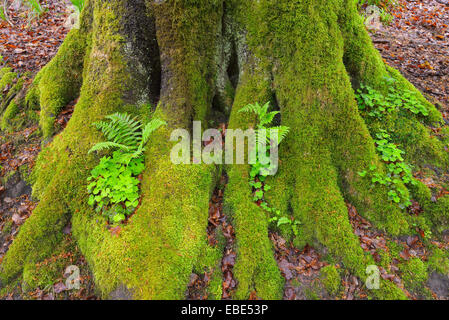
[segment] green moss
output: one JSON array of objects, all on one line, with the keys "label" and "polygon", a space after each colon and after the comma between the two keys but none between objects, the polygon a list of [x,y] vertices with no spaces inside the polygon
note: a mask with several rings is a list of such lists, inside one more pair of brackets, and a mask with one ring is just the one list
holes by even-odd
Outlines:
[{"label": "green moss", "polygon": [[31,294],[37,290],[41,290],[45,292],[53,292],[53,286],[57,283],[61,282],[65,283],[64,274],[68,267],[75,266],[79,268],[81,281],[81,290],[85,289],[84,286],[88,284],[87,278],[90,276],[90,271],[84,263],[83,258],[78,247],[75,244],[73,240],[69,235],[65,235],[60,243],[49,257],[36,263],[29,263],[25,264],[23,274],[21,281],[22,297],[24,299],[35,299]]},{"label": "green moss", "polygon": [[304,293],[307,300],[320,300],[320,293],[319,291],[320,289],[318,285],[314,285],[316,286],[313,286],[305,288]]},{"label": "green moss", "polygon": [[[123,229],[119,237],[112,236],[105,229],[104,223],[89,215],[75,215],[73,220],[76,236],[93,270],[97,283],[105,295],[119,285],[123,284],[133,292],[133,296],[138,299],[182,299],[190,274],[199,259],[204,259],[203,252],[206,245],[205,232],[207,225],[208,209],[215,173],[213,167],[208,167],[172,164],[167,154],[155,152],[156,146],[147,156],[147,163],[151,168],[144,176],[142,190],[145,196],[139,210],[132,218],[132,222]],[[153,143],[166,141],[165,131],[159,140],[154,137]],[[185,196],[179,197],[177,192],[182,192]],[[132,270],[132,272],[123,272],[123,270]]]},{"label": "green moss", "polygon": [[434,248],[429,258],[428,259],[428,271],[431,272],[435,271],[445,275],[449,274],[449,255],[447,251],[443,251],[442,249],[438,248]]},{"label": "green moss", "polygon": [[413,198],[424,208],[430,207],[431,203],[431,198],[432,196],[431,191],[425,184],[420,181],[416,181],[418,182],[414,185],[410,186],[411,193]]},{"label": "green moss", "polygon": [[337,295],[340,289],[341,283],[341,278],[339,273],[335,266],[331,265],[328,265],[321,269],[320,274],[321,280],[325,288],[330,295],[335,296]]},{"label": "green moss", "polygon": [[[221,30],[223,1],[212,1],[199,5],[197,1],[170,0],[151,4],[156,21],[158,43],[162,52],[176,52],[170,59],[162,55],[164,69],[170,76],[156,112],[158,117],[167,121],[169,125],[154,136],[146,155],[146,169],[142,184],[142,204],[137,212],[118,234],[110,234],[102,219],[86,205],[86,177],[99,158],[86,155],[91,146],[101,138],[94,129],[86,125],[118,110],[140,115],[137,101],[129,98],[129,92],[139,84],[130,71],[121,20],[125,1],[95,2],[92,39],[86,35],[87,57],[106,57],[100,60],[86,58],[80,99],[67,129],[42,151],[36,164],[34,193],[41,201],[18,235],[2,263],[2,277],[10,280],[23,271],[23,267],[50,255],[62,237],[61,229],[71,218],[75,236],[92,269],[102,295],[106,297],[119,286],[126,286],[136,299],[167,299],[182,298],[192,269],[210,266],[216,262],[216,252],[209,252],[205,238],[210,193],[215,185],[218,169],[212,166],[173,165],[168,157],[173,143],[168,143],[171,128],[190,128],[192,119],[205,121],[214,95],[216,36]],[[227,1],[227,8],[234,12],[239,11],[248,30],[246,39],[252,53],[244,52],[248,59],[237,89],[229,128],[247,128],[254,125],[254,119],[237,113],[247,103],[277,101],[282,114],[282,123],[292,130],[281,147],[280,172],[269,181],[273,188],[266,198],[286,216],[292,216],[301,223],[300,236],[294,240],[298,246],[318,242],[326,246],[331,255],[362,280],[366,280],[365,267],[375,262],[363,252],[349,222],[345,200],[355,205],[359,213],[373,221],[376,227],[398,236],[409,231],[406,214],[389,201],[385,187],[371,187],[371,182],[357,174],[374,164],[384,174],[367,126],[358,111],[351,83],[364,82],[382,90],[381,78],[389,72],[373,46],[352,2],[330,1]],[[253,290],[263,299],[281,299],[283,280],[273,255],[273,248],[268,236],[268,216],[252,201],[247,165],[226,166],[229,180],[225,196],[225,208],[235,226],[237,258],[233,273],[239,283],[234,298],[247,299]],[[52,133],[53,119],[66,101],[77,92],[75,86],[62,85],[70,76],[64,63],[72,53],[84,56],[82,42],[75,41],[80,34],[73,31],[57,57],[38,76],[28,102],[35,105],[37,94],[42,108],[41,121],[45,137]],[[411,155],[429,153],[438,160],[438,143],[426,139],[424,127],[420,127],[418,135],[412,139],[419,148]],[[381,280],[381,289],[373,291],[371,296],[382,299],[405,298],[404,293],[391,282]],[[219,298],[220,275],[216,268],[210,290],[212,297]],[[416,122],[407,123],[404,116],[394,122],[410,129]],[[396,137],[407,142],[408,129]]]},{"label": "green moss", "polygon": [[437,231],[443,231],[449,229],[449,196],[445,196],[438,199],[436,203],[433,202],[431,206],[426,208],[425,214],[430,220]]},{"label": "green moss", "polygon": [[33,80],[33,81],[29,88],[25,97],[25,102],[28,109],[33,110],[40,110],[40,101],[39,103],[40,98],[39,83],[42,76],[42,73],[38,73]]},{"label": "green moss", "polygon": [[428,275],[426,266],[422,260],[418,258],[413,258],[408,261],[404,263],[399,266],[400,270],[402,273],[401,277],[406,287],[414,291],[419,291],[423,289],[423,284],[427,281]]},{"label": "green moss", "polygon": [[40,125],[43,132],[44,138],[48,138],[54,131],[54,121],[60,110],[67,104],[78,96],[82,81],[82,75],[86,45],[85,34],[77,29],[73,29],[67,36],[57,55],[40,72],[38,78],[38,88],[33,89],[27,98],[28,103],[32,105],[36,105],[36,89],[39,93],[39,100],[41,108],[41,114]]},{"label": "green moss", "polygon": [[3,68],[2,71],[0,78],[0,92],[3,92],[6,88],[8,85],[12,85],[15,79],[17,79],[17,75],[14,71],[13,73],[10,68]]},{"label": "green moss", "polygon": [[30,175],[31,177],[32,170],[29,164],[23,164],[25,165],[21,165],[18,169],[20,173],[21,178],[25,181],[30,185],[32,185],[32,181]]},{"label": "green moss", "polygon": [[[295,245],[300,246],[317,241],[326,246],[331,254],[343,262],[344,266],[365,280],[365,265],[374,264],[363,252],[349,222],[345,200],[355,205],[359,213],[374,222],[375,226],[395,235],[406,233],[409,229],[405,213],[389,201],[386,188],[371,185],[371,181],[361,178],[357,173],[375,164],[382,173],[384,169],[377,157],[373,140],[354,100],[354,94],[347,72],[379,83],[387,72],[379,55],[375,50],[352,2],[343,3],[335,1],[303,1],[275,2],[262,1],[255,3],[243,2],[242,7],[242,18],[248,29],[248,41],[252,50],[261,61],[260,65],[272,72],[274,89],[282,116],[282,124],[292,128],[280,150],[280,168],[277,175],[268,182],[274,187],[267,195],[269,201],[287,215],[292,214],[301,223],[300,236],[295,239]],[[372,294],[379,298],[405,297],[404,293],[393,284],[382,282],[381,290]],[[252,101],[244,100],[242,104],[257,101],[258,96],[252,96]],[[283,12],[277,16],[272,12]],[[379,73],[370,72],[376,70],[383,71]]]},{"label": "green moss", "polygon": [[2,178],[1,176],[1,180],[4,186],[5,185],[9,182],[10,179],[14,177],[14,175],[18,172],[15,170],[11,170],[7,172],[6,172]]},{"label": "green moss", "polygon": [[[74,235],[92,270],[102,296],[108,297],[112,291],[121,286],[127,287],[135,299],[168,299],[183,298],[193,267],[198,265],[207,244],[205,240],[210,196],[215,184],[218,170],[213,166],[174,165],[170,160],[170,149],[175,144],[169,141],[171,130],[184,123],[187,128],[192,115],[201,119],[204,115],[204,110],[195,110],[193,106],[200,108],[212,100],[212,90],[207,89],[207,84],[203,79],[213,70],[205,70],[196,56],[188,55],[192,60],[186,65],[198,67],[195,72],[189,73],[185,66],[174,68],[183,77],[183,82],[166,96],[162,97],[155,116],[168,121],[169,126],[160,130],[153,136],[147,152],[146,163],[147,168],[142,181],[142,202],[138,210],[118,235],[113,235],[106,227],[104,220],[89,208],[86,201],[86,179],[98,160],[94,155],[87,156],[87,152],[101,137],[94,127],[86,125],[117,111],[140,115],[140,96],[130,101],[129,90],[142,85],[129,69],[126,42],[128,35],[124,34],[120,18],[126,1],[118,1],[113,3],[95,2],[92,38],[90,56],[104,56],[105,59],[86,60],[80,99],[70,122],[61,135],[56,136],[51,144],[43,149],[36,163],[33,192],[41,201],[16,238],[2,264],[4,278],[11,280],[23,270],[23,265],[36,261],[52,252],[60,240],[62,227],[71,219]],[[199,11],[192,4],[192,10],[181,10],[178,12],[202,18],[219,17],[215,4],[208,9],[209,14]],[[172,34],[197,34],[189,28],[180,33],[170,32],[171,38],[160,45],[188,46],[192,43],[173,42]],[[159,24],[172,28],[178,27],[177,21],[165,20],[161,12]],[[39,82],[42,108],[44,81],[43,75]],[[172,10],[175,4],[167,1],[165,9]],[[173,110],[190,110],[192,114],[183,113],[177,114]],[[185,21],[179,25],[188,28],[189,24]],[[203,34],[200,39],[209,38],[209,34]],[[200,23],[193,25],[205,27]],[[187,101],[178,99],[187,97]]]},{"label": "green moss", "polygon": [[0,99],[0,115],[6,111],[5,109],[12,103],[13,99],[17,100],[16,101],[16,104],[21,104],[20,97],[17,97],[22,89],[26,78],[26,76],[23,76],[17,80],[9,90],[6,95],[3,99]]},{"label": "green moss", "polygon": [[430,225],[434,231],[439,232],[449,229],[449,197],[447,196],[440,198],[435,202],[431,201],[432,194],[430,189],[423,183],[418,181],[416,185],[411,187],[412,194],[414,198],[421,206],[424,211],[422,216],[425,220],[424,224],[430,224]]},{"label": "green moss", "polygon": [[0,123],[1,130],[7,130],[10,126],[10,120],[14,118],[19,112],[19,108],[15,102],[16,101],[11,101],[11,102],[5,111],[1,119],[1,125]]},{"label": "green moss", "polygon": [[12,220],[8,220],[8,222],[7,220],[3,226],[2,230],[2,234],[4,235],[8,235],[10,234],[12,230],[13,222]]},{"label": "green moss", "polygon": [[[273,249],[268,236],[268,221],[266,213],[252,201],[252,191],[248,184],[249,180],[249,165],[233,165],[226,168],[229,180],[225,193],[225,206],[227,214],[232,218],[232,223],[235,229],[237,258],[234,268],[234,275],[238,282],[238,286],[235,295],[235,299],[248,299],[251,292],[255,290],[258,296],[264,299],[280,299],[282,295],[283,280],[273,255]],[[245,130],[253,125],[255,120],[253,116],[239,114],[238,110],[246,105],[255,101],[267,101],[270,96],[269,84],[260,69],[254,64],[249,64],[244,73],[237,90],[229,125],[229,129],[238,128]]]},{"label": "green moss", "polygon": [[222,294],[223,274],[221,268],[221,261],[225,244],[225,240],[221,232],[219,232],[218,239],[218,243],[215,247],[205,246],[203,250],[203,254],[200,255],[198,259],[197,264],[194,268],[194,272],[200,274],[205,272],[208,273],[210,278],[206,293],[209,300],[221,300]]}]

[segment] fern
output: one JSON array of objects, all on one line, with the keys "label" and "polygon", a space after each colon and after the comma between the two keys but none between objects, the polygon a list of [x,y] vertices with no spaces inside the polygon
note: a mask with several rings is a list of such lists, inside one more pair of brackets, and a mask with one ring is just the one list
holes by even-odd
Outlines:
[{"label": "fern", "polygon": [[141,154],[145,150],[145,146],[147,143],[152,133],[162,126],[166,125],[166,122],[157,118],[153,119],[146,125],[142,131],[142,137],[137,152],[137,154]]},{"label": "fern", "polygon": [[[286,126],[279,126],[270,128],[272,130],[277,130],[277,141],[275,141],[278,145],[285,139],[288,134],[290,130],[290,128]],[[270,140],[273,138],[270,136],[269,135],[268,140]]]},{"label": "fern", "polygon": [[107,150],[115,148],[125,152],[129,152],[132,151],[128,146],[120,144],[113,142],[100,142],[95,145],[89,150],[89,154],[96,151],[100,151]]},{"label": "fern", "polygon": [[256,133],[256,143],[262,140],[262,130],[266,130],[266,142],[269,143],[271,142],[270,129],[278,130],[278,134],[277,141],[275,141],[278,145],[283,141],[289,132],[289,127],[283,126],[269,128],[265,127],[269,125],[273,122],[275,116],[281,112],[277,112],[279,111],[268,112],[269,108],[269,102],[268,102],[262,106],[257,103],[253,104],[250,104],[246,106],[239,110],[239,113],[243,113],[243,112],[256,114],[258,118],[258,123]]},{"label": "fern", "polygon": [[143,152],[151,134],[160,127],[167,124],[166,122],[159,119],[153,119],[142,129],[142,124],[135,118],[131,118],[130,115],[122,113],[116,113],[105,117],[109,120],[109,122],[103,121],[94,123],[95,127],[100,130],[108,141],[98,143],[89,150],[89,153],[105,150],[114,149],[118,149],[124,152],[132,153],[134,157],[140,156]]}]

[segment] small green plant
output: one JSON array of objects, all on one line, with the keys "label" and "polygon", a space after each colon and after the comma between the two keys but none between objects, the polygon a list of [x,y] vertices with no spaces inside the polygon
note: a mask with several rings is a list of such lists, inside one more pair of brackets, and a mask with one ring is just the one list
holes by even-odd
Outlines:
[{"label": "small green plant", "polygon": [[37,16],[38,17],[40,17],[45,11],[42,7],[39,1],[40,0],[27,0],[27,1],[31,8],[33,12],[33,14]]},{"label": "small green plant", "polygon": [[105,121],[94,123],[97,129],[101,130],[108,141],[98,143],[89,150],[89,153],[106,150],[115,149],[111,157],[107,156],[101,158],[100,163],[91,171],[91,175],[88,179],[89,184],[87,188],[90,195],[88,202],[90,206],[94,207],[97,212],[102,212],[110,223],[119,223],[125,220],[127,216],[133,213],[138,206],[139,202],[139,189],[140,181],[137,177],[145,170],[143,153],[146,145],[152,133],[162,126],[167,124],[163,121],[156,118],[151,120],[148,124],[143,127],[141,123],[127,114],[117,113],[106,117],[110,122]]},{"label": "small green plant", "polygon": [[360,110],[367,113],[368,116],[380,119],[387,114],[398,111],[401,108],[408,110],[416,115],[421,114],[424,116],[428,116],[429,112],[425,106],[419,101],[415,93],[409,90],[404,90],[398,91],[395,86],[396,80],[389,78],[384,79],[388,85],[388,94],[384,95],[380,92],[362,83],[357,91],[356,97]]},{"label": "small green plant", "polygon": [[372,183],[376,183],[389,187],[388,195],[391,200],[396,203],[402,208],[408,207],[412,204],[407,192],[402,188],[398,186],[402,183],[405,184],[411,184],[416,185],[416,181],[412,173],[412,168],[404,162],[402,155],[404,152],[391,142],[391,137],[385,130],[381,130],[376,135],[375,141],[377,150],[381,158],[386,163],[387,173],[385,176],[379,173],[376,166],[372,166],[369,168],[369,172],[366,170],[358,173],[361,177],[370,176]]},{"label": "small green plant", "polygon": [[267,204],[264,201],[261,206],[261,207],[272,214],[271,218],[269,219],[269,223],[279,228],[280,226],[285,225],[289,227],[295,236],[299,236],[299,228],[301,224],[299,221],[282,216],[280,210],[278,210],[274,208],[269,208]]},{"label": "small green plant", "polygon": [[89,205],[95,206],[97,212],[103,212],[110,222],[117,223],[125,220],[126,216],[130,215],[138,205],[139,199],[139,186],[140,182],[137,177],[143,172],[144,168],[143,157],[129,159],[128,154],[119,151],[115,151],[112,157],[103,157],[99,165],[92,170],[89,180],[88,190],[90,194],[89,201]]},{"label": "small green plant", "polygon": [[1,6],[0,4],[0,19],[4,21],[7,21],[7,18],[5,14],[5,9],[2,4]]},{"label": "small green plant", "polygon": [[[285,138],[289,132],[289,128],[285,126],[267,127],[271,125],[276,115],[281,112],[277,111],[269,112],[270,103],[268,102],[262,106],[257,103],[248,105],[240,110],[239,113],[254,113],[257,117],[257,125],[255,131],[256,141],[256,148],[252,150],[253,158],[256,158],[256,163],[251,166],[251,177],[253,178],[259,175],[266,177],[272,169],[274,164],[262,164],[258,156],[259,155],[258,151],[260,143],[266,143],[270,144],[272,143],[279,145]],[[277,136],[271,136],[271,132],[277,132]]]},{"label": "small green plant", "polygon": [[390,25],[393,21],[394,20],[394,16],[387,10],[383,8],[381,8],[380,11],[380,18],[381,22],[382,22],[386,25]]},{"label": "small green plant", "polygon": [[71,0],[71,2],[77,9],[79,13],[81,12],[84,6],[84,4],[85,0]]},{"label": "small green plant", "polygon": [[[381,129],[375,134],[374,138],[376,145],[376,149],[382,160],[386,165],[388,171],[386,176],[380,174],[375,166],[370,167],[370,169],[359,173],[360,176],[364,177],[369,174],[373,183],[384,185],[390,188],[388,194],[390,199],[402,208],[412,205],[407,192],[404,188],[398,186],[402,183],[406,185],[411,184],[415,185],[416,181],[413,176],[411,167],[404,162],[404,151],[400,150],[392,141],[391,137],[386,131]],[[396,80],[391,78],[385,78],[385,83],[388,87],[388,94],[384,95],[378,91],[368,86],[362,84],[357,91],[356,97],[358,104],[360,110],[368,116],[377,120],[382,120],[384,116],[398,111],[404,109],[409,111],[416,115],[420,114],[424,116],[429,116],[429,111],[420,101],[414,92],[407,90],[398,91],[395,85]]]},{"label": "small green plant", "polygon": [[98,130],[101,130],[108,141],[98,143],[90,149],[89,153],[115,148],[120,150],[125,153],[129,154],[132,159],[141,156],[145,150],[145,146],[149,139],[152,133],[162,126],[167,124],[166,122],[156,118],[151,120],[143,129],[141,123],[127,114],[116,113],[105,118],[112,121],[107,122],[105,121],[94,123],[94,124]]},{"label": "small green plant", "polygon": [[[278,227],[285,225],[290,226],[294,234],[298,235],[299,231],[298,230],[299,222],[281,216],[281,212],[275,208],[270,207],[265,198],[265,192],[271,190],[271,186],[266,183],[266,179],[270,174],[275,164],[264,164],[260,161],[258,149],[259,143],[267,142],[270,144],[274,144],[279,145],[285,138],[289,131],[289,127],[283,126],[269,127],[279,112],[275,111],[269,112],[269,102],[268,102],[262,106],[257,103],[248,105],[240,110],[239,111],[240,113],[247,112],[254,113],[257,117],[257,126],[255,130],[256,140],[256,147],[253,151],[253,155],[256,161],[251,165],[250,174],[250,179],[249,184],[253,191],[253,200],[260,205],[260,207],[271,214],[271,218],[269,220],[270,224],[274,224]],[[271,130],[277,130],[277,136],[271,136]]]}]

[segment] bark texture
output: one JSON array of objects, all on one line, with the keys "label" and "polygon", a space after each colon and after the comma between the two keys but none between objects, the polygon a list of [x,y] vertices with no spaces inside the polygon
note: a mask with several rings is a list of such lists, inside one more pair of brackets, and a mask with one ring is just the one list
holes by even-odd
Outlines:
[{"label": "bark texture", "polygon": [[[229,180],[225,195],[225,207],[236,229],[237,259],[234,274],[238,282],[234,298],[247,299],[254,290],[263,299],[277,299],[282,297],[283,280],[273,255],[273,248],[268,236],[267,214],[253,202],[247,164],[223,167],[202,165],[174,165],[170,160],[170,132],[177,128],[191,129],[192,119],[212,123],[217,114],[229,115],[229,127],[245,129],[255,125],[255,118],[237,111],[250,103],[271,101],[281,112],[281,122],[292,130],[282,146],[280,172],[269,181],[273,188],[267,199],[286,216],[292,216],[302,223],[300,235],[293,240],[300,247],[307,243],[326,247],[330,255],[364,281],[366,266],[376,263],[364,254],[349,222],[345,201],[350,202],[377,227],[393,235],[408,234],[413,221],[407,213],[389,200],[386,188],[372,184],[357,174],[373,165],[384,173],[384,165],[379,161],[369,129],[383,126],[393,130],[395,141],[405,148],[408,161],[419,167],[427,163],[446,170],[448,161],[442,142],[429,134],[426,124],[437,126],[442,122],[441,114],[409,83],[396,71],[386,66],[373,46],[353,0],[263,0],[259,1],[213,0],[88,0],[82,15],[80,29],[71,31],[55,58],[37,75],[26,99],[41,106],[40,122],[45,139],[51,142],[42,151],[35,166],[33,193],[41,202],[20,231],[1,265],[1,276],[6,281],[17,279],[30,266],[50,255],[59,244],[63,228],[71,221],[74,235],[92,270],[101,293],[107,298],[115,289],[126,287],[135,299],[166,299],[183,298],[192,270],[213,269],[217,264],[221,254],[205,242],[209,200],[221,171],[226,170]],[[86,203],[86,179],[99,158],[86,153],[102,137],[90,124],[116,111],[125,111],[139,116],[145,121],[151,112],[169,124],[153,136],[146,154],[146,167],[142,187],[142,205],[118,236],[110,234],[103,222]],[[383,80],[384,76],[395,77],[401,89],[413,90],[431,113],[426,119],[402,113],[368,127],[358,110],[354,90],[364,83],[382,92],[387,90]],[[431,228],[448,222],[445,206],[431,203],[429,190],[422,184],[411,190],[426,209],[423,222]],[[67,129],[53,138],[53,119],[64,105],[79,95],[80,99]],[[383,281],[380,289],[372,293],[376,298],[405,298],[404,293],[390,281]],[[211,297],[220,298],[220,288],[210,288]],[[148,103],[156,106],[155,110],[149,109]]]}]

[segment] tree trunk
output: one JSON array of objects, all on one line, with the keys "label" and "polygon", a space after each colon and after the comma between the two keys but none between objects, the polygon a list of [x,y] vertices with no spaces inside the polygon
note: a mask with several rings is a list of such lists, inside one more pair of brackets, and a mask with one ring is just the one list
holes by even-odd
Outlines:
[{"label": "tree trunk", "polygon": [[[229,127],[246,129],[254,125],[255,118],[237,111],[249,103],[270,101],[280,110],[282,124],[292,129],[281,149],[279,173],[269,181],[273,188],[267,199],[286,216],[292,216],[301,222],[300,233],[294,240],[299,248],[307,243],[322,246],[351,272],[364,281],[366,266],[374,263],[371,257],[366,257],[350,224],[345,201],[352,204],[378,228],[395,236],[410,233],[410,216],[391,201],[385,187],[371,185],[371,181],[357,174],[373,165],[382,173],[385,167],[377,156],[374,142],[356,104],[354,90],[363,83],[383,92],[387,89],[383,80],[386,76],[395,78],[401,90],[414,90],[431,113],[427,118],[400,115],[385,120],[382,126],[393,129],[395,141],[404,147],[409,162],[417,166],[431,164],[446,169],[448,160],[441,141],[430,137],[426,124],[438,125],[443,120],[438,111],[396,71],[385,65],[372,43],[359,15],[354,0],[266,0],[256,1],[216,0],[204,1],[182,0],[87,0],[79,29],[71,31],[56,56],[36,77],[28,98],[36,98],[41,107],[40,122],[47,145],[40,154],[35,167],[33,193],[41,201],[10,248],[1,266],[3,279],[10,282],[20,276],[25,268],[50,255],[61,239],[63,228],[71,221],[73,233],[94,274],[96,283],[105,298],[118,288],[126,287],[135,299],[183,299],[192,270],[216,267],[216,253],[206,242],[209,201],[221,171],[225,170],[229,178],[225,194],[225,208],[236,230],[237,259],[233,274],[238,282],[234,298],[247,299],[252,291],[265,300],[282,298],[283,279],[276,263],[269,237],[266,213],[252,201],[248,165],[220,166],[208,165],[174,165],[170,160],[170,133],[175,128],[191,128],[192,120],[213,121],[217,111],[229,115]],[[155,115],[169,123],[152,137],[146,155],[146,170],[143,177],[141,206],[119,235],[112,235],[99,217],[87,204],[86,180],[99,158],[86,153],[102,137],[90,124],[118,111],[132,113],[146,120],[149,114],[148,103],[156,106]],[[68,126],[61,134],[53,137],[53,122],[61,108],[78,96],[80,97]],[[405,294],[390,281],[382,281],[380,289],[371,293],[378,298],[402,298]],[[430,225],[439,223],[439,216],[432,215],[432,205],[426,196],[422,196],[422,206],[429,211],[425,216]],[[427,192],[420,186],[415,199]]]}]

